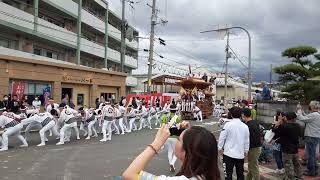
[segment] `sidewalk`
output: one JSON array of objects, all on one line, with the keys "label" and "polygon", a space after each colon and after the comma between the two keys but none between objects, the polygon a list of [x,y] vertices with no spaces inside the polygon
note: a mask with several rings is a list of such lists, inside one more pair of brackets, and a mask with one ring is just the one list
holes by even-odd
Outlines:
[{"label": "sidewalk", "polygon": [[[260,168],[260,174],[261,180],[279,180],[283,178],[283,176],[278,174],[274,173],[276,168],[276,164],[273,160],[273,162],[263,165],[260,164],[259,166]],[[307,177],[303,176],[303,179],[306,180],[320,180],[320,175],[316,176],[318,177]],[[245,174],[248,172],[248,164],[246,163],[244,164]],[[305,168],[306,170],[306,166],[302,166],[303,171]],[[319,162],[318,164],[320,165]]]}]

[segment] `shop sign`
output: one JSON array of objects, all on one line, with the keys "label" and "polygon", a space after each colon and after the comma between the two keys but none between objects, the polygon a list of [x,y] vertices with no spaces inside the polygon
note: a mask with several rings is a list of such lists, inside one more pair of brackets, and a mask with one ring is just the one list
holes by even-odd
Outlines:
[{"label": "shop sign", "polygon": [[63,76],[63,81],[65,81],[75,83],[92,83],[92,79],[91,78],[81,77],[65,76]]},{"label": "shop sign", "polygon": [[179,80],[169,78],[165,78],[165,83],[175,84],[179,82]]}]

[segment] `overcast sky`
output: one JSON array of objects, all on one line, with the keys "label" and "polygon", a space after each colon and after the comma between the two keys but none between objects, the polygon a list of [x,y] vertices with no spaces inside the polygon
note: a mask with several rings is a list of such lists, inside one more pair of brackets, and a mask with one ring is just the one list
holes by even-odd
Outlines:
[{"label": "overcast sky", "polygon": [[[290,62],[288,60],[281,57],[281,52],[287,48],[302,45],[310,45],[316,47],[320,52],[320,0],[157,0],[157,6],[160,11],[158,15],[160,18],[169,20],[166,26],[156,25],[156,37],[160,37],[166,41],[167,46],[162,46],[155,42],[155,51],[168,59],[162,59],[155,55],[156,62],[163,62],[177,68],[187,69],[187,64],[191,64],[192,67],[203,66],[214,72],[220,72],[224,69],[226,40],[219,39],[219,34],[215,32],[203,34],[199,33],[205,30],[216,29],[218,25],[231,24],[234,26],[241,26],[247,29],[252,36],[252,68],[254,81],[269,80],[270,65],[277,66]],[[151,8],[147,6],[147,3],[151,4],[153,0],[134,0],[140,2],[134,5],[134,9],[127,8],[126,16],[130,24],[131,24],[139,30],[140,36],[148,37],[150,33],[150,24]],[[233,35],[230,36],[230,46],[245,65],[249,62],[247,60],[248,52],[248,40],[246,34],[240,30],[233,30]],[[229,59],[230,65],[230,72],[236,75],[244,76],[247,71],[245,67],[236,59]],[[139,50],[139,67],[136,73],[147,73],[147,53]],[[121,15],[121,0],[111,0],[111,9]],[[139,49],[149,48],[149,41],[141,39],[139,45]],[[168,67],[162,65],[162,69],[168,69]],[[155,72],[160,71],[156,67]]]}]

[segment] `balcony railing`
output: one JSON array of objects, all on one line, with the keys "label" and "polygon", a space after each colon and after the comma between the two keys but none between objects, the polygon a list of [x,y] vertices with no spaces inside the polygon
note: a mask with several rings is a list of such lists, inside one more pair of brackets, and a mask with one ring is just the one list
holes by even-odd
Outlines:
[{"label": "balcony railing", "polygon": [[[3,13],[0,13],[0,20],[7,22],[9,26],[12,25],[12,28],[16,28],[16,26],[23,28],[25,32],[30,33],[34,33],[34,16],[26,12],[21,10],[0,1],[0,11]],[[39,25],[38,26],[38,34],[46,38],[50,38],[56,41],[56,42],[71,46],[76,47],[77,43],[77,34],[67,30],[67,29],[58,26],[40,18],[38,20]],[[89,41],[83,38],[81,40],[81,51],[87,52],[87,53],[95,55],[99,57],[104,58],[105,54],[105,50],[104,46],[102,46],[94,42]],[[120,62],[120,52],[108,48],[108,58],[116,62]],[[133,68],[137,68],[137,60],[131,57],[126,56],[125,61],[125,65],[129,66]]]}]

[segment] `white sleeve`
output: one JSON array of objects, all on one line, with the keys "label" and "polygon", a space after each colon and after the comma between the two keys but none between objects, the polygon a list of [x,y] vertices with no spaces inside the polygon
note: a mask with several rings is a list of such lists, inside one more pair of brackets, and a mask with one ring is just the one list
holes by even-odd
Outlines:
[{"label": "white sleeve", "polygon": [[147,172],[141,171],[137,179],[138,180],[190,180],[187,177],[183,176],[175,176],[171,177],[163,175],[157,176]]},{"label": "white sleeve", "polygon": [[222,150],[224,147],[225,142],[227,138],[228,132],[228,124],[229,123],[225,124],[220,134],[219,139],[218,146],[218,150]]}]

